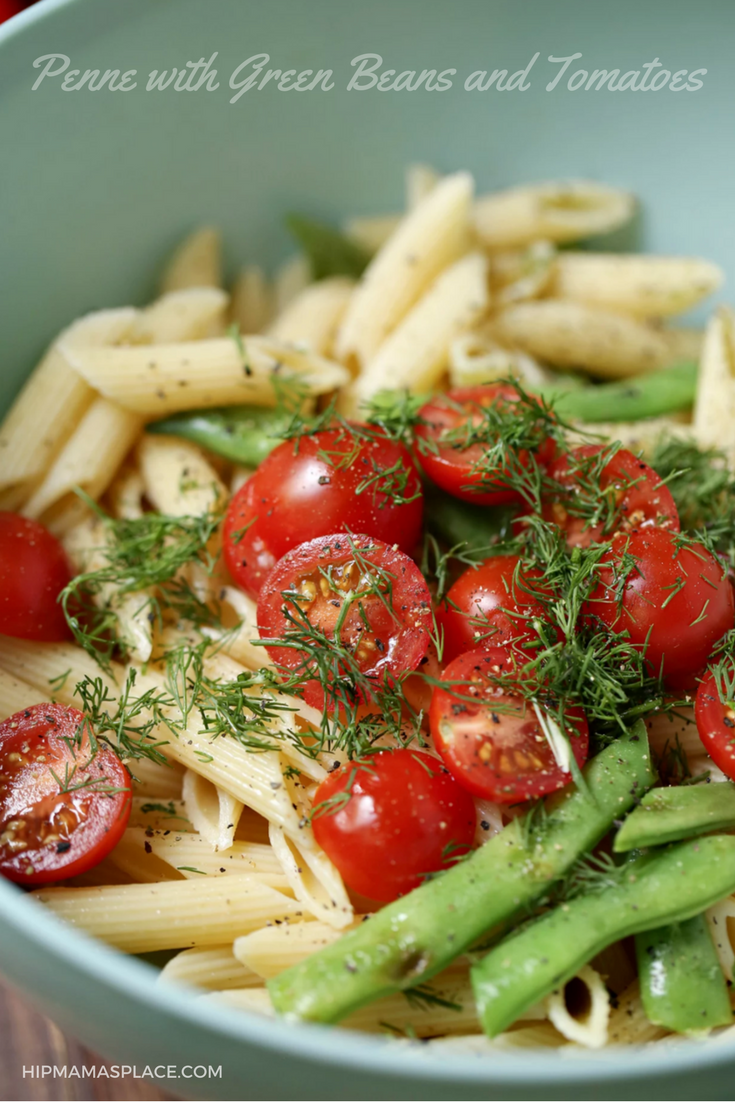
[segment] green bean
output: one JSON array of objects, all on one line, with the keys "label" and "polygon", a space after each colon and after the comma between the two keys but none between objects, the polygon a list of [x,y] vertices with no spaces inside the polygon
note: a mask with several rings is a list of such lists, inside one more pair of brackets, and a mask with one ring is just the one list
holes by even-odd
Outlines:
[{"label": "green bean", "polygon": [[555,383],[535,388],[536,392],[553,403],[561,417],[589,422],[628,422],[670,414],[692,408],[696,391],[698,367],[695,362],[682,362],[621,381],[568,390]]},{"label": "green bean", "polygon": [[333,276],[343,275],[358,279],[366,268],[370,260],[370,255],[354,241],[328,225],[297,214],[291,214],[286,217],[287,227],[300,244],[310,262],[313,278],[318,280]]},{"label": "green bean", "polygon": [[653,1023],[679,1033],[708,1029],[732,1023],[732,1012],[726,982],[705,917],[700,914],[686,921],[636,934],[636,947],[642,1003],[648,1019]]},{"label": "green bean", "polygon": [[513,1023],[530,1006],[566,984],[590,960],[609,945],[629,935],[691,918],[735,890],[735,836],[714,835],[649,852],[623,866],[617,879],[557,906],[516,934],[504,939],[470,970],[479,1018],[487,1035],[496,1036]]},{"label": "green bean", "polygon": [[187,411],[147,425],[147,432],[179,436],[203,445],[212,451],[236,462],[255,468],[280,443],[280,436],[292,418],[282,411],[250,406],[232,406],[228,407]]},{"label": "green bean", "polygon": [[600,752],[584,769],[585,786],[577,789],[574,784],[521,819],[517,819],[462,862],[383,909],[335,943],[267,982],[276,1011],[291,1017],[324,1022],[335,1022],[354,1010],[382,996],[420,984],[447,965],[483,935],[523,913],[587,851],[605,835],[613,822],[654,782],[644,724],[640,722],[627,734]]},{"label": "green bean", "polygon": [[425,486],[425,511],[427,528],[449,545],[465,544],[471,549],[477,549],[479,558],[487,557],[491,544],[510,535],[510,521],[514,511],[508,508],[476,505],[463,501],[435,488]]},{"label": "green bean", "polygon": [[657,788],[646,794],[638,807],[627,816],[615,839],[614,850],[618,852],[658,845],[718,830],[735,828],[735,784],[724,782],[712,784]]}]

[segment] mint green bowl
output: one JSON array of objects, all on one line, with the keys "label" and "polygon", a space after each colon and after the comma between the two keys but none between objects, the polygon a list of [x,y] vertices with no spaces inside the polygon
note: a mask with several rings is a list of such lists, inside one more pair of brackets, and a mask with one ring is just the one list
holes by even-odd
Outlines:
[{"label": "mint green bowl", "polygon": [[[442,169],[469,168],[482,188],[579,175],[630,188],[643,198],[636,243],[655,251],[702,254],[735,273],[732,33],[735,29],[732,1],[620,0],[613,5],[537,0],[372,0],[362,5],[333,0],[46,0],[0,30],[0,272],[2,400],[6,406],[47,342],[68,320],[92,308],[144,301],[152,295],[160,261],[186,231],[205,220],[222,226],[232,268],[242,260],[276,263],[289,249],[280,218],[292,208],[335,219],[354,212],[380,212],[400,205],[404,164],[421,159]],[[172,1091],[212,1099],[514,1099],[731,1099],[735,1048],[701,1043],[602,1053],[453,1056],[348,1033],[268,1021],[201,1002],[185,989],[155,983],[155,971],[67,929],[9,884],[0,883],[0,971],[65,1028],[113,1060],[137,1065],[222,1066],[221,1078],[165,1080]],[[50,76],[33,92],[35,58],[63,52],[72,67],[150,71],[215,54],[221,88],[210,92],[144,92],[145,75],[132,92],[63,92]],[[558,69],[545,58],[575,53],[584,55],[571,67],[637,69],[657,56],[669,71],[707,69],[700,92],[617,93],[544,90]],[[454,88],[445,93],[347,92],[351,59],[368,51],[384,55],[383,69],[457,68]],[[275,69],[333,68],[335,87],[330,92],[280,93],[272,85],[229,104],[228,75],[248,56],[267,51]],[[476,69],[522,69],[539,50],[527,92],[464,92],[461,79]]]}]

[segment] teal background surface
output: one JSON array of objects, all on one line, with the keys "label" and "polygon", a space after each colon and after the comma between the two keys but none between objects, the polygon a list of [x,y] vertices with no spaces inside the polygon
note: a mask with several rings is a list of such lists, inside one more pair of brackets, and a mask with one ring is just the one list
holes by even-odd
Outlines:
[{"label": "teal background surface", "polygon": [[[48,0],[0,29],[0,399],[6,405],[51,336],[84,310],[149,299],[165,255],[186,231],[206,220],[223,227],[229,272],[245,261],[275,265],[290,249],[280,219],[291,208],[327,218],[399,208],[403,198],[403,167],[409,161],[424,160],[443,170],[470,168],[482,189],[534,180],[583,176],[630,188],[643,202],[631,239],[652,251],[701,254],[719,262],[735,278],[733,0],[618,0],[614,5],[575,0],[375,0],[362,4],[333,0]],[[369,1039],[233,1015],[175,989],[153,986],[150,969],[67,932],[7,884],[0,884],[0,969],[67,1027],[109,1056],[130,1062],[223,1064],[223,1079],[168,1085],[183,1093],[212,1098],[731,1098],[735,1050],[688,1044],[658,1051],[551,1056],[495,1056],[489,1061],[438,1056]],[[546,58],[582,54],[569,68],[635,70],[657,57],[668,71],[707,69],[700,92],[623,92],[544,90],[558,70]],[[336,87],[330,92],[249,91],[233,104],[227,78],[244,59],[264,51],[280,69],[332,68]],[[347,92],[352,57],[370,52],[383,55],[383,69],[458,69],[449,92]],[[138,69],[138,87],[130,92],[61,92],[59,79],[48,79],[33,93],[34,58],[56,52],[69,55],[72,68]],[[146,74],[215,54],[221,87],[213,92],[145,92]],[[474,70],[523,69],[538,50],[528,92],[465,92],[462,81]]]}]

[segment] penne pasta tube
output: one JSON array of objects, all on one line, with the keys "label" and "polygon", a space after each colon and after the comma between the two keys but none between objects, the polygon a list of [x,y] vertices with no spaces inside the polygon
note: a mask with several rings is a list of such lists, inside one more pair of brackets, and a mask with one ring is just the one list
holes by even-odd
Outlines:
[{"label": "penne pasta tube", "polygon": [[241,989],[250,986],[262,986],[262,980],[258,975],[237,960],[230,944],[219,946],[188,949],[180,952],[165,964],[158,977],[159,981],[167,981],[215,990]]},{"label": "penne pasta tube", "polygon": [[218,231],[211,227],[205,226],[193,232],[182,241],[168,262],[161,281],[161,295],[191,287],[221,287],[222,283],[221,239]]},{"label": "penne pasta tube", "polygon": [[[120,878],[114,875],[117,872],[129,878],[129,882],[137,884],[158,884],[165,882],[181,881],[185,878],[183,874],[160,858],[140,846],[133,844],[123,837],[106,858],[104,877],[97,883],[106,884],[120,882]],[[108,869],[113,875],[108,875]]]},{"label": "penne pasta tube", "polygon": [[353,922],[354,911],[339,873],[326,854],[315,846],[312,850],[300,850],[292,840],[287,838],[282,828],[270,823],[269,836],[272,850],[279,863],[288,884],[297,899],[303,903],[305,910],[316,918],[337,929],[344,929]]},{"label": "penne pasta tube", "polygon": [[563,251],[554,262],[550,289],[552,295],[601,306],[643,318],[672,316],[688,310],[721,286],[725,275],[718,266],[706,260],[692,258]]},{"label": "penne pasta tube", "polygon": [[[233,953],[241,963],[264,979],[268,979],[305,959],[322,948],[335,942],[345,931],[321,921],[290,921],[276,926],[268,926],[237,938],[233,946]],[[351,927],[362,921],[361,917],[352,921]]]},{"label": "penne pasta tube", "polygon": [[436,385],[447,364],[451,342],[460,332],[472,328],[488,310],[487,261],[481,253],[471,253],[446,269],[380,347],[353,385],[354,400],[359,403],[388,388],[407,389],[417,394],[429,390]]},{"label": "penne pasta tube", "polygon": [[215,852],[230,850],[233,846],[235,834],[243,809],[243,804],[192,770],[186,770],[184,774],[182,793],[187,815],[208,846]]},{"label": "penne pasta tube", "polygon": [[0,722],[17,713],[39,703],[44,703],[48,700],[48,696],[43,696],[36,687],[16,677],[4,669],[0,669]]},{"label": "penne pasta tube", "polygon": [[612,231],[630,220],[635,208],[634,198],[622,190],[590,181],[577,180],[566,182],[551,182],[513,188],[478,197],[474,209],[474,224],[480,240],[491,249],[504,249],[521,247],[540,239],[556,242],[565,242]]},{"label": "penne pasta tube", "polygon": [[607,1043],[610,1011],[610,995],[601,977],[593,967],[587,965],[563,988],[552,993],[546,1000],[548,1018],[561,1035],[568,1040],[587,1048],[600,1049]]},{"label": "penne pasta tube", "polygon": [[336,349],[339,359],[346,361],[352,356],[362,367],[373,358],[381,345],[444,268],[453,263],[467,250],[469,239],[469,217],[473,183],[468,173],[458,173],[442,180],[416,208],[408,214],[368,267],[352,298],[338,335]]},{"label": "penne pasta tube", "polygon": [[429,165],[418,163],[408,166],[405,177],[406,209],[410,211],[416,208],[438,184],[441,178],[440,174]]},{"label": "penne pasta tube", "polygon": [[704,340],[704,329],[681,327],[677,326],[661,330],[662,335],[666,341],[669,348],[670,357],[672,362],[688,360],[700,361]]},{"label": "penne pasta tube", "polygon": [[274,292],[276,317],[280,315],[292,302],[312,281],[311,267],[307,258],[301,254],[296,254],[284,262],[276,273],[274,281]]},{"label": "penne pasta tube", "polygon": [[176,437],[143,434],[138,447],[138,455],[145,494],[156,510],[163,515],[184,517],[203,516],[216,511],[227,499],[228,494],[216,471],[196,445]]},{"label": "penne pasta tube", "polygon": [[735,461],[735,440],[733,434],[735,423],[735,312],[731,308],[721,307],[708,323],[701,357],[699,378],[693,417],[694,434],[699,445],[704,448],[722,448],[728,455],[731,461]]},{"label": "penne pasta tube", "polygon": [[219,336],[223,331],[229,299],[226,293],[214,286],[194,286],[166,293],[139,313],[130,339],[138,343],[162,343],[184,340],[196,340]]},{"label": "penne pasta tube", "polygon": [[520,301],[537,298],[548,290],[557,253],[555,248],[549,241],[537,241],[524,249],[490,254],[490,281],[493,298],[498,304],[503,306]]},{"label": "penne pasta tube", "polygon": [[230,314],[233,324],[237,325],[242,334],[262,333],[271,322],[274,310],[274,299],[272,290],[261,268],[256,265],[242,269],[233,288]]},{"label": "penne pasta tube", "polygon": [[346,221],[343,228],[346,235],[371,254],[376,253],[391,237],[401,222],[401,215],[397,214],[377,215],[351,218]]},{"label": "penne pasta tube", "polygon": [[497,318],[495,328],[501,340],[515,346],[549,364],[561,368],[583,368],[592,374],[605,378],[624,377],[655,369],[665,364],[669,358],[667,343],[660,333],[637,320],[594,306],[557,299],[523,303],[506,309]]},{"label": "penne pasta tube", "polygon": [[162,798],[156,799],[146,796],[135,795],[132,800],[129,827],[141,827],[145,829],[160,830],[194,831],[194,827],[187,817],[184,801],[177,798],[166,800]]},{"label": "penne pasta tube", "polygon": [[111,514],[118,519],[139,519],[143,514],[144,483],[140,473],[135,467],[122,470],[111,486],[108,493],[111,506]]},{"label": "penne pasta tube", "polygon": [[186,409],[241,403],[269,406],[276,405],[276,381],[286,383],[292,375],[299,386],[313,394],[326,393],[345,384],[348,379],[345,369],[335,363],[260,336],[249,336],[238,342],[229,338],[212,340],[97,350],[77,350],[62,342],[59,347],[71,366],[102,394],[127,409],[151,417]]},{"label": "penne pasta tube", "polygon": [[668,438],[685,440],[693,438],[693,426],[665,417],[655,417],[633,422],[593,423],[576,422],[575,427],[576,431],[569,434],[570,441],[587,444],[594,438],[618,440],[626,448],[645,457],[650,455],[660,440]]},{"label": "penne pasta tube", "polygon": [[182,796],[182,783],[184,771],[177,763],[168,762],[160,763],[149,758],[140,758],[126,763],[134,781],[134,792],[137,797],[160,805],[170,801],[180,801]]},{"label": "penne pasta tube", "polygon": [[141,430],[141,420],[137,415],[107,399],[98,397],[91,404],[43,480],[24,507],[24,516],[40,519],[54,530],[54,515],[73,498],[77,486],[96,501],[108,487]]},{"label": "penne pasta tube", "polygon": [[72,370],[58,348],[58,340],[64,340],[70,347],[112,345],[126,338],[134,326],[138,312],[132,308],[96,312],[81,318],[64,331],[51,347],[23,387],[0,427],[0,490],[15,497],[13,507],[20,505],[34,485],[39,482],[93,400],[94,393],[85,380]]},{"label": "penne pasta tube", "polygon": [[629,1044],[643,1044],[665,1036],[666,1030],[649,1022],[642,1005],[638,980],[636,979],[622,994],[617,997],[615,1005],[611,1008],[608,1024],[608,1043],[612,1045]]},{"label": "penne pasta tube", "polygon": [[141,827],[128,827],[120,844],[143,855],[142,864],[150,857],[162,862],[185,878],[193,880],[203,876],[252,875],[263,883],[291,895],[291,886],[271,846],[245,842],[234,843],[226,853],[215,853],[209,843],[197,833],[184,831],[169,827],[159,830]]},{"label": "penne pasta tube", "polygon": [[109,676],[86,651],[70,643],[41,643],[0,636],[0,668],[30,684],[39,690],[43,699],[51,698],[62,703],[78,706],[78,701],[74,694],[76,685],[85,678],[98,679],[113,695],[117,694],[118,684],[116,676],[123,682],[125,674],[120,666],[113,666],[113,676]]},{"label": "penne pasta tube", "polygon": [[256,603],[241,590],[233,586],[225,585],[217,589],[217,597],[221,620],[225,628],[224,633],[215,628],[202,627],[202,633],[210,637],[216,645],[218,651],[234,660],[243,667],[252,670],[257,670],[267,666],[272,666],[273,662],[264,647],[254,645],[253,641],[259,638],[256,616]]},{"label": "penne pasta tube", "polygon": [[89,888],[46,888],[31,894],[64,921],[130,954],[203,945],[220,945],[269,922],[303,914],[301,904],[250,876],[234,877],[199,877],[195,880]]},{"label": "penne pasta tube", "polygon": [[278,316],[268,330],[268,335],[275,340],[307,348],[320,355],[328,357],[332,355],[337,331],[350,301],[355,285],[353,281],[344,277],[334,277],[319,281],[304,288],[286,307]]},{"label": "penne pasta tube", "polygon": [[481,331],[463,333],[451,342],[449,350],[449,379],[452,387],[465,387],[483,384],[496,379],[515,377],[532,390],[537,386],[547,384],[551,378],[551,374],[539,365],[536,360],[524,353],[503,348]]},{"label": "penne pasta tube", "polygon": [[705,913],[720,964],[727,980],[731,983],[735,980],[735,897],[730,896],[708,909]]}]

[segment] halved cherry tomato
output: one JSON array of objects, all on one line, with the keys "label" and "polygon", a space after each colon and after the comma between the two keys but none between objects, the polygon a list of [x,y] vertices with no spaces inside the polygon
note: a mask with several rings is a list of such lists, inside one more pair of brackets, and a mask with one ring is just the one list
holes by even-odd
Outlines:
[{"label": "halved cherry tomato", "polygon": [[438,625],[444,632],[443,662],[447,664],[466,651],[485,647],[512,646],[532,657],[540,642],[538,626],[548,619],[548,614],[538,597],[543,587],[538,584],[542,576],[540,571],[524,566],[519,556],[499,555],[465,571],[449,590],[436,615]]},{"label": "halved cherry tomato", "polygon": [[9,512],[0,512],[0,633],[14,637],[47,642],[65,641],[71,634],[58,599],[60,593],[71,580],[71,571],[64,551],[58,540],[39,522]]},{"label": "halved cherry tomato", "polygon": [[382,752],[342,765],[320,784],[314,799],[313,829],[316,840],[334,863],[350,889],[371,899],[389,902],[419,886],[427,875],[447,868],[471,848],[476,828],[476,813],[473,798],[453,778],[438,759],[426,753],[408,748]]},{"label": "halved cherry tomato", "polygon": [[716,643],[735,623],[735,601],[726,569],[702,544],[696,542],[680,543],[674,533],[656,527],[617,535],[600,561],[599,579],[587,605],[587,615],[597,618],[613,632],[626,632],[631,643],[644,651],[647,662],[654,676],[662,673],[670,684],[698,671],[705,665]]},{"label": "halved cherry tomato", "polygon": [[348,429],[329,430],[279,445],[232,498],[224,522],[223,545],[226,564],[235,583],[255,596],[277,560],[300,543],[339,531],[360,531],[411,553],[420,538],[423,509],[422,491],[417,471],[406,447],[385,437],[378,428],[356,428],[355,433],[370,432],[370,438],[351,434]]},{"label": "halved cherry tomato", "polygon": [[[563,529],[568,545],[586,547],[621,532],[657,527],[676,532],[680,530],[678,511],[670,491],[653,469],[627,449],[621,448],[606,462],[607,449],[600,445],[585,445],[557,458],[548,471],[549,478],[555,480],[562,487],[559,494],[544,502],[542,513],[544,519],[557,524]],[[594,516],[590,516],[591,509],[598,509]]]},{"label": "halved cherry tomato", "polygon": [[[400,551],[366,535],[332,534],[302,544],[280,559],[261,589],[257,607],[257,621],[261,638],[290,642],[290,646],[269,645],[267,649],[275,664],[285,671],[296,671],[308,678],[310,672],[318,673],[317,657],[303,646],[304,636],[311,637],[315,646],[330,664],[319,681],[315,676],[304,685],[303,698],[317,708],[325,704],[324,684],[327,680],[357,700],[365,698],[361,688],[355,688],[354,671],[379,687],[397,675],[416,669],[427,653],[432,625],[431,597],[426,582],[413,561]],[[328,642],[336,637],[346,653],[330,652]]]},{"label": "halved cherry tomato", "polygon": [[[435,688],[429,715],[434,744],[451,773],[470,792],[503,804],[510,804],[545,795],[563,787],[571,781],[571,774],[560,767],[533,704],[509,690],[504,675],[516,674],[516,662],[508,650],[498,647],[493,649],[470,651],[455,659],[442,674],[442,684]],[[581,767],[587,759],[589,744],[588,725],[582,709],[567,707],[564,717],[567,737],[577,764]],[[556,715],[539,703],[539,708],[548,729],[563,739]]]},{"label": "halved cherry tomato", "polygon": [[[424,423],[417,426],[415,433],[417,440],[416,454],[426,474],[439,486],[453,495],[476,504],[494,505],[520,500],[519,492],[504,483],[501,476],[508,477],[511,473],[505,460],[493,456],[493,446],[499,438],[495,423],[497,417],[512,411],[522,398],[513,386],[504,383],[455,389],[435,397],[419,411]],[[525,431],[535,438],[533,450],[542,466],[548,464],[555,453],[555,442],[547,437],[543,421],[540,416],[538,423]],[[521,467],[530,463],[529,447],[516,449],[516,460]]]},{"label": "halved cherry tomato", "polygon": [[14,715],[0,724],[0,873],[8,879],[31,886],[42,885],[76,876],[97,865],[120,840],[130,816],[132,781],[126,768],[111,749],[101,746],[94,753],[83,713],[59,704],[39,704]]},{"label": "halved cherry tomato", "polygon": [[[695,716],[698,733],[707,752],[717,767],[731,779],[735,781],[735,701],[721,698],[717,677],[713,671],[709,670],[699,685],[695,702]],[[732,668],[729,672],[731,678],[733,673]]]}]

